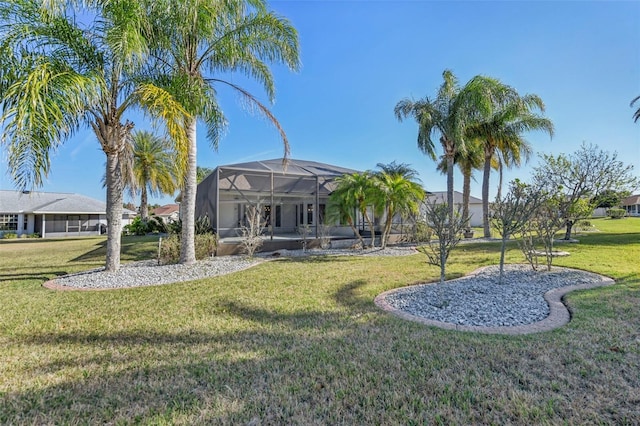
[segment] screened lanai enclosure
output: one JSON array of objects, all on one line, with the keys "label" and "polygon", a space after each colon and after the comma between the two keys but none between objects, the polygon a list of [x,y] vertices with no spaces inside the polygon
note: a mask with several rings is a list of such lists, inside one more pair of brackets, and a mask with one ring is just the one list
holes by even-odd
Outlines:
[{"label": "screened lanai enclosure", "polygon": [[220,238],[239,236],[243,226],[247,226],[247,214],[251,206],[259,208],[264,226],[264,235],[272,239],[277,236],[294,236],[300,233],[302,228],[312,238],[318,238],[325,227],[330,225],[332,235],[349,237],[354,234],[348,225],[328,224],[326,220],[328,197],[335,187],[335,179],[344,174],[358,172],[354,170],[316,162],[290,159],[285,166],[282,159],[273,159],[222,166],[218,167],[198,185],[196,200],[196,217],[208,215],[211,225]]}]

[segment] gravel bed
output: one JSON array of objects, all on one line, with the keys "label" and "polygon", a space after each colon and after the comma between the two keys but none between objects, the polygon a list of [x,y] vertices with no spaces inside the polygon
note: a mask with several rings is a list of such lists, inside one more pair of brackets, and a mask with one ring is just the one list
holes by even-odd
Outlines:
[{"label": "gravel bed", "polygon": [[156,260],[143,261],[123,264],[117,272],[105,272],[103,268],[58,277],[53,281],[59,285],[83,289],[123,288],[166,284],[206,278],[230,273],[245,269],[261,262],[263,260],[236,256],[225,256],[199,261],[192,265],[173,264],[169,265],[158,265]]},{"label": "gravel bed", "polygon": [[59,285],[82,289],[110,289],[156,285],[174,283],[206,278],[236,272],[258,264],[266,259],[280,256],[285,257],[295,257],[327,255],[394,256],[412,254],[416,252],[413,247],[391,247],[386,249],[346,250],[334,249],[322,250],[318,249],[302,250],[279,250],[274,257],[275,252],[265,253],[258,253],[253,260],[244,256],[222,256],[196,262],[194,265],[158,265],[155,260],[150,260],[123,264],[117,272],[105,272],[103,268],[58,277],[53,281]]},{"label": "gravel bed", "polygon": [[442,284],[425,284],[400,289],[385,296],[385,301],[394,308],[422,318],[459,325],[472,326],[497,327],[525,325],[541,321],[549,315],[549,307],[543,296],[546,292],[559,287],[600,282],[601,276],[589,272],[557,267],[553,267],[551,271],[533,271],[529,265],[506,265],[503,284],[498,283],[499,266],[492,266],[485,268],[476,274],[449,281]]}]

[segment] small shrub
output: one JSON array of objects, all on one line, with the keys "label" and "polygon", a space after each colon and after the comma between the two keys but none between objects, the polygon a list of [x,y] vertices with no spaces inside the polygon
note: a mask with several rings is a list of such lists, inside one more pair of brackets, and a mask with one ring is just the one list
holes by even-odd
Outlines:
[{"label": "small shrub", "polygon": [[181,234],[182,226],[182,222],[180,218],[179,220],[172,222],[167,225],[167,229],[168,233],[173,234]]},{"label": "small shrub", "polygon": [[179,235],[173,234],[165,238],[160,238],[159,242],[158,255],[158,264],[169,264],[178,263],[180,256],[180,239]]},{"label": "small shrub", "polygon": [[33,239],[35,238],[39,238],[42,236],[38,233],[31,233],[33,234],[29,234],[28,233],[27,238]]},{"label": "small shrub", "polygon": [[423,220],[417,220],[414,225],[411,225],[404,228],[405,233],[402,238],[402,242],[411,243],[416,243],[427,242],[431,240],[432,236],[432,231],[428,224]]},{"label": "small shrub", "polygon": [[248,206],[246,213],[246,225],[241,227],[240,231],[241,241],[244,253],[251,258],[263,246],[262,232],[265,222],[260,214],[261,210],[261,206],[259,202],[256,206]]},{"label": "small shrub", "polygon": [[[180,258],[180,248],[181,244],[180,235],[173,234],[165,238],[161,238],[159,242],[158,259],[158,264],[171,264],[178,263]],[[215,254],[217,247],[217,235],[209,233],[210,234],[205,234],[195,235],[195,255],[197,260],[207,259]]]},{"label": "small shrub", "polygon": [[195,251],[196,259],[200,260],[205,259],[211,257],[215,254],[217,247],[217,235],[210,233],[205,234],[199,234],[195,235]]},{"label": "small shrub", "polygon": [[194,227],[194,233],[197,235],[213,234],[213,230],[211,226],[209,217],[205,215],[199,217],[195,220]]},{"label": "small shrub", "polygon": [[330,227],[326,225],[320,225],[319,228],[319,234],[320,246],[322,249],[326,249],[330,248],[331,244],[331,236],[330,238],[331,231],[331,227]]},{"label": "small shrub", "polygon": [[626,213],[626,209],[613,208],[607,210],[607,215],[612,219],[619,219],[625,217]]},{"label": "small shrub", "polygon": [[588,220],[583,220],[579,222],[578,223],[577,225],[584,228],[589,228],[593,226],[591,222]]},{"label": "small shrub", "polygon": [[18,237],[17,233],[11,232],[6,232],[8,233],[4,233],[3,236],[4,239],[16,239]]}]

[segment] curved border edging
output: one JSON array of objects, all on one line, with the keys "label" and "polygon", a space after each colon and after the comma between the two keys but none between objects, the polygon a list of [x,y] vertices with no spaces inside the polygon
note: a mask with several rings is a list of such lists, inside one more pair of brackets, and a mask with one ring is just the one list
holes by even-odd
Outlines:
[{"label": "curved border edging", "polygon": [[[438,321],[414,315],[392,307],[386,300],[387,296],[410,286],[402,287],[386,291],[380,294],[374,299],[374,303],[383,310],[403,319],[448,330],[467,331],[488,334],[517,335],[528,334],[549,331],[567,324],[571,320],[571,315],[566,305],[562,302],[562,298],[567,294],[573,291],[589,289],[611,285],[616,282],[611,278],[590,272],[599,277],[599,281],[587,284],[573,285],[556,288],[546,292],[543,296],[550,309],[549,315],[541,321],[525,325],[496,327],[470,326]],[[476,275],[488,267],[483,267],[475,270],[463,278]],[[564,268],[575,270],[571,268]]]}]

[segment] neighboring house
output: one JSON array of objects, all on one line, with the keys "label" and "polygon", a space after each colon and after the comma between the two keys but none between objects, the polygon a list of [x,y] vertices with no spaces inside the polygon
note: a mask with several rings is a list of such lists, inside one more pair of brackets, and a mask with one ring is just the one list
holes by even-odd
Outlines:
[{"label": "neighboring house", "polygon": [[632,195],[626,198],[621,202],[622,206],[627,212],[627,216],[640,216],[640,194],[635,194],[637,195]]},{"label": "neighboring house", "polygon": [[[215,231],[222,237],[234,237],[240,234],[242,226],[246,225],[246,213],[249,206],[260,204],[268,236],[297,233],[301,227],[307,227],[311,237],[318,237],[321,230],[319,226],[323,224],[329,195],[335,187],[334,179],[344,174],[357,172],[356,170],[310,161],[290,159],[285,169],[282,159],[267,160],[228,165],[218,167],[198,185],[196,199],[196,217],[207,215]],[[332,234],[349,236],[353,233],[347,225],[332,227]]]},{"label": "neighboring house", "polygon": [[179,217],[179,204],[168,204],[154,209],[152,215],[160,218],[167,224],[172,223],[178,221]]},{"label": "neighboring house", "polygon": [[[473,227],[482,227],[483,225],[482,200],[473,196],[470,196],[469,208],[470,224]],[[435,191],[427,193],[427,201],[432,203],[435,199],[438,204],[447,202],[447,191]],[[463,194],[457,191],[454,191],[454,205],[457,210],[458,206],[462,212]]]},{"label": "neighboring house", "polygon": [[[77,194],[27,191],[16,191],[0,190],[0,234],[10,232],[20,235],[27,234],[38,234],[42,237],[58,237],[98,235],[105,232],[107,223],[106,214],[106,204],[101,201]],[[124,209],[123,216],[123,226],[130,223],[137,213],[130,210]]]}]

